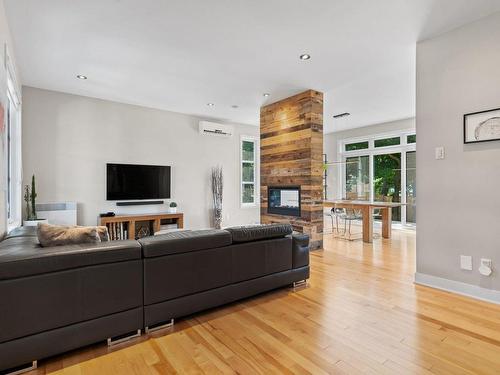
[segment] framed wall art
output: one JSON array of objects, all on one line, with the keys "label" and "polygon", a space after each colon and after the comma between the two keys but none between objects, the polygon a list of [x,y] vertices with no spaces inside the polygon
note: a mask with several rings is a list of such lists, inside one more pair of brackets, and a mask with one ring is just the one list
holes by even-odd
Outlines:
[{"label": "framed wall art", "polygon": [[500,108],[478,112],[470,113],[464,115],[464,142],[465,144],[500,140]]}]

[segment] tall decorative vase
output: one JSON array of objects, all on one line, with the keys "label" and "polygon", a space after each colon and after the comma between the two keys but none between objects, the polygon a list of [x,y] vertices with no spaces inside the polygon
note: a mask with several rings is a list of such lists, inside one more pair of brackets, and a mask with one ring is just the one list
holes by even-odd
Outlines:
[{"label": "tall decorative vase", "polygon": [[216,229],[221,229],[222,227],[222,209],[220,208],[215,208],[214,211],[214,225]]},{"label": "tall decorative vase", "polygon": [[223,216],[222,211],[223,189],[223,174],[222,167],[219,166],[212,168],[211,178],[211,182],[213,202],[213,216],[214,225],[216,229],[222,229],[222,218]]}]

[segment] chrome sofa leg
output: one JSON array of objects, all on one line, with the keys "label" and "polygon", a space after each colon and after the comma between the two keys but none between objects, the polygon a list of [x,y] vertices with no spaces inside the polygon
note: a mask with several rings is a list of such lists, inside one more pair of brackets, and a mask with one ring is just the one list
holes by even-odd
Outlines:
[{"label": "chrome sofa leg", "polygon": [[136,333],[126,336],[119,336],[115,338],[109,338],[107,339],[107,343],[108,347],[110,347],[124,342],[141,336],[141,329],[138,329]]},{"label": "chrome sofa leg", "polygon": [[6,375],[16,375],[20,374],[37,369],[37,361],[35,360],[36,361],[32,361],[32,365],[28,367],[22,368],[17,369],[11,372],[7,372]]},{"label": "chrome sofa leg", "polygon": [[151,327],[145,327],[145,332],[146,334],[159,330],[168,328],[172,328],[174,325],[174,319],[171,319],[168,323],[155,326]]},{"label": "chrome sofa leg", "polygon": [[295,289],[301,287],[307,286],[307,279],[303,279],[305,280],[301,280],[293,282],[293,289]]}]

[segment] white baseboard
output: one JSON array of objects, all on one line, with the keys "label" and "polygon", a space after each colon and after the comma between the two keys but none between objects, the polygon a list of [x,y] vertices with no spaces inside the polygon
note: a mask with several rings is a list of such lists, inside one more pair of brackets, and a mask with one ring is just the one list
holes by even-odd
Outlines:
[{"label": "white baseboard", "polygon": [[487,289],[482,287],[465,283],[420,273],[415,273],[415,283],[426,286],[458,294],[480,300],[497,304],[500,304],[500,291],[498,290]]}]

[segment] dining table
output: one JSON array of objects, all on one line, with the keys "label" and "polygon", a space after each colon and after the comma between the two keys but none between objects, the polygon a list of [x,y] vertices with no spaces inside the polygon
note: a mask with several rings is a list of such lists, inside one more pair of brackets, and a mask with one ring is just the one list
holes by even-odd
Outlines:
[{"label": "dining table", "polygon": [[392,208],[404,206],[404,203],[396,202],[375,201],[365,200],[347,200],[344,199],[340,200],[323,200],[323,206],[325,207],[360,210],[362,217],[362,232],[363,242],[368,243],[373,243],[373,213],[374,209],[379,209],[381,214],[382,224],[382,237],[387,239],[391,238],[392,226]]}]

